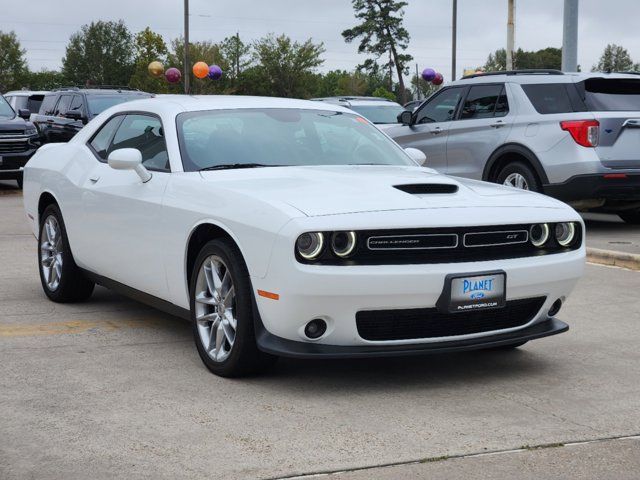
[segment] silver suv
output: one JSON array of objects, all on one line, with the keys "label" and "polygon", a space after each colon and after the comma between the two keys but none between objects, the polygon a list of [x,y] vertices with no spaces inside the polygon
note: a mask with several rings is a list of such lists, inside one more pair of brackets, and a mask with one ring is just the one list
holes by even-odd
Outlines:
[{"label": "silver suv", "polygon": [[565,201],[579,209],[615,213],[629,223],[640,224],[640,75],[631,73],[564,73],[553,70],[523,70],[472,75],[454,82],[431,96],[413,112],[402,112],[397,119],[402,125],[383,127],[385,132],[402,146],[418,148],[427,155],[427,165],[448,174],[484,180],[541,192]]}]

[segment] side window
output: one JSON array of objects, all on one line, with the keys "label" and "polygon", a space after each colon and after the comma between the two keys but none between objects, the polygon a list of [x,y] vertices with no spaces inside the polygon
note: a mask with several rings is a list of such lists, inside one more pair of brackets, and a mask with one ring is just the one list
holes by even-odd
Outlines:
[{"label": "side window", "polygon": [[543,114],[566,113],[575,111],[568,93],[565,84],[536,84],[524,85],[523,83],[522,87],[527,96],[538,113]]},{"label": "side window", "polygon": [[56,107],[55,111],[55,115],[62,115],[66,114],[69,110],[70,105],[73,98],[73,96],[71,95],[62,95]]},{"label": "side window", "polygon": [[[490,118],[496,116],[504,116],[508,111],[508,107],[506,104],[506,96],[504,96],[503,85],[499,84],[489,85],[472,86],[470,89],[461,111],[460,119],[473,119]],[[498,104],[500,104],[500,115],[497,115]]]},{"label": "side window", "polygon": [[117,149],[126,148],[134,148],[139,150],[142,155],[142,164],[149,170],[170,172],[169,160],[162,125],[158,118],[148,115],[136,114],[126,115],[119,126],[111,143],[107,150],[107,154]]},{"label": "side window", "polygon": [[108,156],[108,149],[114,134],[124,117],[122,114],[109,120],[94,136],[90,141],[89,145],[102,162],[106,163]]},{"label": "side window", "polygon": [[416,122],[418,124],[449,121],[453,119],[459,102],[465,87],[453,87],[442,91],[434,98],[425,103],[417,113]]},{"label": "side window", "polygon": [[58,96],[54,94],[55,95],[47,95],[45,96],[41,106],[40,105],[39,113],[43,115],[54,115],[55,107]]},{"label": "side window", "polygon": [[82,112],[83,103],[82,100],[82,96],[80,95],[74,95],[72,99],[68,110],[71,111],[78,111]]}]

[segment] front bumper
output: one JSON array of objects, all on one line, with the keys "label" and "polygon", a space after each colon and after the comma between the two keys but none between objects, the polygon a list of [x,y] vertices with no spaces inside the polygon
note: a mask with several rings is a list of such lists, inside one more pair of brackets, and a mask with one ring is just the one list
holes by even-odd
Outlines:
[{"label": "front bumper", "polygon": [[464,351],[493,348],[515,344],[561,333],[568,331],[569,327],[566,323],[554,318],[544,321],[514,332],[494,334],[474,339],[445,341],[433,343],[418,343],[399,345],[342,346],[311,343],[303,343],[285,339],[269,333],[259,322],[256,326],[256,339],[259,350],[279,356],[302,358],[351,358],[403,356],[460,352]]}]

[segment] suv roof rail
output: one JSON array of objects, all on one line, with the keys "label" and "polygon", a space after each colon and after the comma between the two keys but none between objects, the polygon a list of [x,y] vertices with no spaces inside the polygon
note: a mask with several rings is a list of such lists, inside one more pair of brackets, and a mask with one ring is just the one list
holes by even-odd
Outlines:
[{"label": "suv roof rail", "polygon": [[490,72],[476,73],[468,75],[462,77],[462,79],[466,79],[480,77],[488,76],[505,75],[564,75],[563,71],[552,69],[525,69],[521,70],[497,71]]},{"label": "suv roof rail", "polygon": [[127,86],[109,85],[97,85],[81,86],[73,85],[71,86],[62,86],[54,89],[51,91],[77,91],[91,89],[99,89],[97,90],[103,89],[118,90],[137,91],[141,90]]},{"label": "suv roof rail", "polygon": [[368,96],[350,96],[346,95],[344,96],[322,97],[317,98],[313,98],[310,100],[321,101],[344,101],[346,102],[354,100],[360,100],[385,101],[392,102],[394,101],[384,97]]}]

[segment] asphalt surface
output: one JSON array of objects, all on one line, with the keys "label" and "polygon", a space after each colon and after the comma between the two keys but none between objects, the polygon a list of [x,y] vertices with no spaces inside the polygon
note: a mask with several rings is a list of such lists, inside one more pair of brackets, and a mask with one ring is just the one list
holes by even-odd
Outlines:
[{"label": "asphalt surface", "polygon": [[[65,305],[50,303],[42,293],[37,272],[36,243],[26,226],[19,193],[0,194],[0,366],[0,479],[214,478],[233,479],[306,478],[326,475],[337,480],[379,478],[523,478],[628,479],[640,477],[640,304],[640,272],[589,264],[575,291],[558,316],[572,327],[568,333],[536,341],[512,352],[478,352],[409,358],[342,361],[305,361],[282,359],[268,375],[240,380],[225,380],[212,375],[200,364],[188,323],[99,288],[87,303]],[[639,234],[636,227],[616,233],[623,242]]]}]

